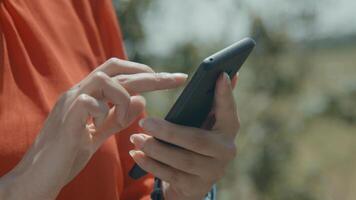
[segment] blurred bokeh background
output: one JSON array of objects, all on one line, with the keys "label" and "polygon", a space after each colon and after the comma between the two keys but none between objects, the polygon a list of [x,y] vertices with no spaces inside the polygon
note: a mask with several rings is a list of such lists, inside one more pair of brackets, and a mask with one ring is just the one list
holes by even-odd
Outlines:
[{"label": "blurred bokeh background", "polygon": [[[219,199],[228,200],[356,200],[356,19],[355,15],[356,1],[352,0],[200,0],[114,0],[119,19],[121,23],[128,55],[131,60],[151,65],[158,71],[183,72],[191,74],[203,58],[220,49],[247,36],[253,37],[257,42],[257,47],[241,71],[238,86],[235,92],[241,118],[242,127],[237,140],[239,155],[230,166],[225,178],[218,183]],[[164,117],[181,90],[156,92],[146,95],[148,102],[149,115]]]}]

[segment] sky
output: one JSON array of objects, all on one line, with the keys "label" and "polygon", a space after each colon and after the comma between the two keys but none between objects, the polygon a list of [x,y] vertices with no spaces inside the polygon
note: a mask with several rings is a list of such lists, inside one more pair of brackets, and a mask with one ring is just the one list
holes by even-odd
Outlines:
[{"label": "sky", "polygon": [[[356,0],[268,0],[199,0],[156,0],[147,10],[143,12],[141,18],[143,21],[147,37],[146,42],[142,48],[150,51],[150,53],[160,55],[169,54],[173,47],[181,43],[192,41],[198,44],[210,41],[224,41],[228,44],[249,35],[249,31],[251,24],[251,15],[256,15],[260,17],[270,31],[281,30],[285,31],[295,40],[300,40],[309,37],[317,38],[336,37],[349,34],[356,33]],[[301,15],[305,17],[311,16],[315,16],[315,23],[306,25],[305,21],[299,20]]]}]

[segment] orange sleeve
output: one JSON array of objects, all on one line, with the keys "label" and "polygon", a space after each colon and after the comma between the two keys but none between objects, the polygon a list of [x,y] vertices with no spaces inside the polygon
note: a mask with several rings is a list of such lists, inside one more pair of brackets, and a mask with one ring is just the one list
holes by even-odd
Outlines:
[{"label": "orange sleeve", "polygon": [[142,133],[143,129],[138,125],[138,121],[143,118],[146,114],[142,114],[137,120],[135,120],[131,126],[123,131],[120,132],[116,137],[117,142],[119,151],[123,174],[122,176],[124,180],[124,187],[122,193],[121,199],[137,199],[146,200],[150,199],[150,193],[152,192],[154,183],[154,177],[150,174],[147,175],[137,180],[132,179],[128,174],[130,170],[134,165],[135,163],[129,154],[130,150],[134,149],[134,146],[129,140],[130,135],[136,133]]}]

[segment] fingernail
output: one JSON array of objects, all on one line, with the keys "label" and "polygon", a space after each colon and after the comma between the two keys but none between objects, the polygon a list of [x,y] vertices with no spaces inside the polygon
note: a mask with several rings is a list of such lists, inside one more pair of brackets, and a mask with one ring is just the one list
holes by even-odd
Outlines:
[{"label": "fingernail", "polygon": [[131,135],[130,138],[129,138],[131,143],[134,144],[134,138],[133,140],[134,136],[135,135]]},{"label": "fingernail", "polygon": [[188,74],[182,73],[173,73],[174,76],[181,78],[188,78]]},{"label": "fingernail", "polygon": [[134,150],[130,150],[129,153],[131,157],[134,157],[136,153],[136,151]]},{"label": "fingernail", "polygon": [[131,143],[133,143],[138,149],[142,149],[145,141],[145,139],[142,135],[136,134],[132,135],[131,135],[130,139]]},{"label": "fingernail", "polygon": [[143,123],[144,119],[140,119],[142,120],[139,120],[138,125],[139,123],[139,126],[143,128]]},{"label": "fingernail", "polygon": [[224,75],[224,79],[225,83],[227,83],[229,86],[231,84],[231,80],[229,76],[225,71],[223,77]]},{"label": "fingernail", "polygon": [[140,126],[146,130],[151,131],[153,131],[157,129],[157,122],[153,119],[148,118],[140,120]]}]

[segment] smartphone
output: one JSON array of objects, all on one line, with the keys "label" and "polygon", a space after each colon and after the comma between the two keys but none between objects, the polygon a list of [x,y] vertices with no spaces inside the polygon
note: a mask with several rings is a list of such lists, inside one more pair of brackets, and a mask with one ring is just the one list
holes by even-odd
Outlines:
[{"label": "smartphone", "polygon": [[[255,46],[256,44],[254,40],[250,38],[246,38],[204,59],[194,74],[192,78],[164,119],[176,124],[193,127],[201,127],[211,110],[214,99],[215,85],[217,80],[221,73],[225,72],[232,78],[239,70]],[[145,175],[145,171],[136,164],[130,171],[129,174],[133,179],[137,179]]]}]

